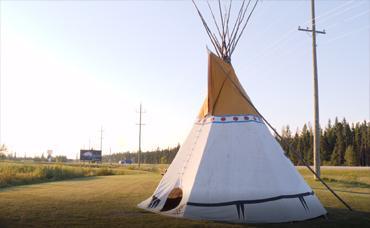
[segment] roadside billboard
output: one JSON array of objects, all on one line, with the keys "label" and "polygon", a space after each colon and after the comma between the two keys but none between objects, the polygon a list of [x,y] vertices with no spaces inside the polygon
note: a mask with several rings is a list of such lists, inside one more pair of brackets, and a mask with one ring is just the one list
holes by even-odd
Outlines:
[{"label": "roadside billboard", "polygon": [[83,161],[102,161],[102,154],[101,150],[80,150],[80,160]]}]

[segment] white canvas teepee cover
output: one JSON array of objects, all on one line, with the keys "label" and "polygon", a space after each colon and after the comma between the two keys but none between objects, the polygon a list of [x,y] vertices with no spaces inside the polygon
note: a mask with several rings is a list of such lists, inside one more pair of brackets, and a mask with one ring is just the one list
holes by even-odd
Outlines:
[{"label": "white canvas teepee cover", "polygon": [[209,59],[208,82],[208,96],[200,112],[198,120],[156,189],[151,197],[139,204],[139,207],[154,212],[171,216],[242,223],[263,223],[282,222],[306,220],[324,215],[326,211],[310,188],[288,158],[284,154],[282,149],[252,106],[248,97],[237,78],[232,66],[210,52]]}]

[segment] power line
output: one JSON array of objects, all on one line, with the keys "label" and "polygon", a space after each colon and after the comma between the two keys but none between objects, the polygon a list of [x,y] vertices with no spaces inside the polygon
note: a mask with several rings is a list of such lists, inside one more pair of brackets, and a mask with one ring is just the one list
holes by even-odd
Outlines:
[{"label": "power line", "polygon": [[[339,35],[327,40],[323,41],[323,44],[327,44],[337,40],[348,36],[354,33],[359,32],[363,30],[370,29],[369,25],[364,27],[361,27],[357,29],[349,31],[345,33],[339,34]],[[288,49],[284,49],[276,53],[279,55],[274,57],[279,57],[277,58],[282,59],[286,56],[289,55],[294,52],[297,52],[297,49],[301,47],[305,42],[305,40],[301,40],[297,42],[295,42],[296,46],[294,48]],[[368,12],[370,12],[370,10],[366,10],[347,19],[343,19],[346,21],[352,20],[359,17],[364,15]],[[341,24],[343,23],[339,22],[334,24],[327,27],[326,28],[326,29],[336,27],[334,26],[343,25]],[[285,68],[287,64],[291,64],[289,62],[285,62],[285,64],[279,65],[278,69]],[[252,68],[252,70],[256,71],[256,70],[261,63],[254,65],[255,67]],[[273,71],[274,72],[278,71],[274,68],[269,68],[267,72]],[[309,35],[309,32],[305,34]],[[311,34],[310,37],[312,38]]]},{"label": "power line", "polygon": [[[354,0],[348,2],[338,6],[333,9],[328,11],[321,15],[316,17],[316,22],[318,22],[322,23],[327,20],[331,17],[335,15],[341,14],[350,10],[358,6],[359,5],[361,5],[361,3],[360,3],[356,5],[356,4],[352,4],[354,2]],[[349,5],[350,5],[350,3],[353,6],[347,7],[345,6]],[[347,8],[342,9],[340,9],[344,7],[345,7]],[[308,20],[307,23],[309,22]]]},{"label": "power line", "polygon": [[345,19],[345,21],[350,21],[362,16],[362,15],[366,15],[369,11],[370,13],[370,10],[365,10],[367,11],[360,12],[359,14],[352,16],[349,18]]},{"label": "power line", "polygon": [[[256,67],[256,65],[261,65],[260,61],[258,61],[268,54],[273,50],[277,50],[280,46],[290,43],[288,44],[292,43],[287,41],[290,39],[286,39],[291,37],[290,35],[294,33],[296,31],[296,27],[292,27],[294,28],[290,29],[274,42],[261,51],[259,55],[255,57],[253,62],[249,62],[248,65],[253,65],[251,66]],[[318,22],[323,22],[327,20],[334,15],[341,14],[360,5],[362,4],[355,4],[348,8],[342,9],[342,8],[347,6],[353,3],[354,1],[352,0],[336,7],[320,15],[315,18],[317,23]],[[308,23],[312,20],[307,20],[307,21],[302,24]],[[319,20],[316,19],[322,18]]]},{"label": "power line", "polygon": [[352,34],[363,30],[367,30],[370,29],[370,26],[364,26],[366,27],[362,27],[348,32],[347,33],[343,33],[337,36],[326,41],[325,44],[327,44],[337,40],[348,36]]},{"label": "power line", "polygon": [[[365,10],[367,11],[363,11],[355,15],[352,15],[352,16],[348,18],[344,18],[343,21],[338,22],[333,24],[331,24],[325,27],[328,29],[329,28],[333,28],[339,25],[343,26],[343,22],[347,22],[355,19],[360,17],[364,15],[366,15],[366,13],[370,12],[370,10]],[[355,29],[354,31],[356,31]],[[351,30],[350,32],[352,32]]]},{"label": "power line", "polygon": [[[294,52],[297,52],[297,49],[301,47],[305,42],[305,40],[300,40],[296,42],[293,43],[298,44],[293,48],[288,49],[284,48],[283,50],[284,45],[281,45],[283,43],[287,43],[285,42],[290,41],[288,39],[284,41],[279,45],[277,45],[274,47],[270,49],[275,50],[279,50],[278,52],[276,51],[276,54],[280,57],[278,58],[283,59],[282,57],[289,55]],[[356,29],[340,35],[325,41],[324,43],[326,44],[336,40],[347,36],[352,34],[353,33],[358,32],[362,30],[369,28],[367,27],[361,27],[363,28]],[[352,20],[354,19],[364,15],[368,12],[370,11],[370,10],[366,10],[343,20],[346,21]],[[254,61],[253,68],[250,68],[255,71],[256,71],[263,62],[258,61]],[[340,22],[333,24],[326,27],[326,29],[336,27],[334,26],[343,25],[341,24],[343,23]],[[284,67],[286,65],[290,63],[288,62],[287,62],[283,65],[279,65],[279,69]],[[269,68],[268,72],[273,71],[277,71],[273,68]],[[251,64],[252,66],[252,63],[247,63],[248,65]],[[291,44],[294,42],[288,42]],[[310,33],[306,33],[307,35]],[[273,56],[277,57],[276,55]],[[256,58],[259,59],[259,57]],[[317,24],[317,19],[316,22]]]}]

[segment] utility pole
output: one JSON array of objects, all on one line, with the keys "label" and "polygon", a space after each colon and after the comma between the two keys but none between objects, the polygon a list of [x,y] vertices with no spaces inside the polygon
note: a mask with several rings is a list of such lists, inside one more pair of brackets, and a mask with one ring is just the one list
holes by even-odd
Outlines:
[{"label": "utility pole", "polygon": [[103,128],[101,125],[100,134],[100,147],[101,153],[103,148],[102,146],[103,144],[102,145],[103,141]]},{"label": "utility pole", "polygon": [[109,157],[109,162],[111,165],[111,148],[110,146]]},{"label": "utility pole", "polygon": [[[322,34],[326,34],[325,30],[321,31],[316,31],[315,10],[315,0],[311,0],[311,13],[312,19],[311,21],[312,25],[312,29],[307,28],[303,30],[299,25],[298,29],[299,31],[312,32],[312,38],[313,60],[313,74],[314,96],[314,140],[313,151],[314,169],[318,177],[320,177],[320,135],[319,112],[319,102],[318,79],[317,59],[316,42],[316,33]],[[315,180],[319,179],[314,175]]]},{"label": "utility pole", "polygon": [[139,143],[138,158],[138,165],[140,169],[141,159],[141,129],[142,125],[146,125],[142,123],[142,114],[146,112],[143,112],[142,109],[142,105],[140,102],[139,117],[139,124],[136,125],[139,125]]}]

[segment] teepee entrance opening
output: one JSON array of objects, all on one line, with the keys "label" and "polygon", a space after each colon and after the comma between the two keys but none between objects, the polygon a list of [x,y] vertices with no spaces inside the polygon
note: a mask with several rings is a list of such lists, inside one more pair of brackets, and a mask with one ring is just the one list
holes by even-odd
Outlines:
[{"label": "teepee entrance opening", "polygon": [[182,199],[183,193],[181,188],[174,188],[170,193],[168,196],[166,201],[161,211],[168,211],[173,209],[177,207],[180,203]]}]

